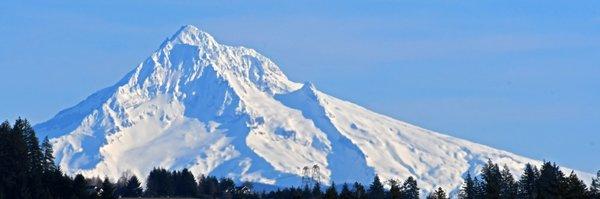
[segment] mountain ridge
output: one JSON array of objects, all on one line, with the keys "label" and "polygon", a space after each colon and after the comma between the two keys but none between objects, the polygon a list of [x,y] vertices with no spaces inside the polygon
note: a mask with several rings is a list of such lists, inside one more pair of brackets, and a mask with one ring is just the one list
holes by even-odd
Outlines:
[{"label": "mountain ridge", "polygon": [[[69,173],[83,173],[87,175],[106,175],[115,179],[123,172],[129,171],[139,176],[145,176],[151,168],[157,166],[176,169],[186,167],[196,174],[207,174],[231,177],[236,180],[278,185],[300,185],[303,166],[318,165],[322,182],[349,181],[369,182],[376,173],[386,179],[416,177],[425,192],[439,186],[456,192],[466,172],[476,173],[488,158],[505,165],[517,176],[525,163],[539,164],[541,162],[479,144],[427,130],[366,109],[360,106],[328,95],[320,91],[310,82],[298,83],[289,80],[274,62],[252,49],[219,44],[210,34],[189,25],[183,27],[167,40],[148,58],[114,85],[96,92],[75,106],[60,112],[53,118],[34,127],[41,135],[51,136],[58,164]],[[584,178],[592,175],[578,172]]]}]

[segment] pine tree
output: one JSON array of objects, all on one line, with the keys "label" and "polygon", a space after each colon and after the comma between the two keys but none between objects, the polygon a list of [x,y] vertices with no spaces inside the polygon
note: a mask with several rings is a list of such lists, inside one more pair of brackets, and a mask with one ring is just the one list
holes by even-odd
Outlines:
[{"label": "pine tree", "polygon": [[152,197],[164,197],[173,195],[173,186],[172,177],[171,173],[162,168],[154,168],[149,174],[147,180],[146,186],[147,186],[145,195]]},{"label": "pine tree", "polygon": [[52,197],[47,195],[48,191],[46,187],[43,185],[42,180],[43,167],[42,164],[42,152],[37,138],[35,132],[27,120],[18,118],[13,126],[13,132],[21,138],[25,142],[27,154],[26,157],[26,173],[27,177],[25,186],[27,186],[26,190],[30,193],[31,197],[38,198],[45,198]]},{"label": "pine tree", "polygon": [[198,185],[192,173],[187,169],[184,169],[180,172],[173,172],[173,181],[175,192],[174,196],[187,197],[194,197],[198,195],[198,193],[197,189]]},{"label": "pine tree", "polygon": [[368,192],[369,198],[372,199],[382,199],[385,197],[385,193],[383,184],[382,184],[378,175],[375,175],[373,181],[369,187]]},{"label": "pine tree", "polygon": [[73,181],[73,185],[72,185],[75,198],[81,199],[85,199],[90,198],[90,197],[87,190],[87,182],[84,176],[80,174],[77,174],[74,179]]},{"label": "pine tree", "polygon": [[114,196],[115,189],[115,186],[112,184],[108,178],[109,177],[105,177],[104,181],[102,183],[102,190],[100,194],[100,198],[103,199],[113,199],[117,198]]},{"label": "pine tree", "polygon": [[459,195],[458,197],[461,199],[477,199],[478,192],[477,187],[477,183],[476,185],[475,179],[472,178],[470,173],[466,173],[468,174],[465,176],[463,185],[460,190]]},{"label": "pine tree", "polygon": [[566,181],[567,186],[565,192],[565,198],[570,199],[575,199],[584,198],[588,197],[587,188],[584,182],[580,180],[579,179],[576,174],[572,171],[569,176],[565,179]]},{"label": "pine tree", "polygon": [[517,198],[522,199],[533,199],[537,198],[537,190],[536,185],[540,174],[537,168],[529,163],[525,165],[524,173],[522,174],[520,179],[518,183],[517,196]]},{"label": "pine tree", "polygon": [[43,169],[44,173],[53,172],[59,171],[55,164],[54,159],[52,146],[48,138],[46,137],[45,137],[41,147],[42,151],[42,159]]},{"label": "pine tree", "polygon": [[132,175],[127,181],[124,192],[123,196],[126,197],[141,197],[143,192],[143,190],[141,186],[141,184],[138,179],[135,175]]},{"label": "pine tree", "polygon": [[336,199],[338,198],[337,191],[335,187],[335,183],[333,181],[331,185],[332,186],[330,186],[326,189],[325,196],[324,198],[327,199]]},{"label": "pine tree", "polygon": [[339,198],[342,199],[353,199],[353,194],[349,187],[350,186],[346,183],[345,182],[342,186],[342,190],[341,190]]},{"label": "pine tree", "polygon": [[302,190],[302,197],[300,198],[311,198],[312,195],[311,190],[308,185],[309,184],[305,184],[305,185]]},{"label": "pine tree", "polygon": [[589,193],[590,198],[595,199],[600,199],[600,171],[598,171],[596,175],[596,178],[593,178],[590,186]]},{"label": "pine tree", "polygon": [[536,184],[538,192],[538,197],[545,198],[557,198],[564,197],[564,192],[566,187],[565,183],[566,181],[564,175],[560,170],[558,166],[549,162],[545,162],[542,166],[540,172],[540,176]]},{"label": "pine tree", "polygon": [[312,196],[315,198],[321,198],[322,195],[321,186],[319,182],[316,182],[312,190]]},{"label": "pine tree", "polygon": [[417,181],[411,176],[407,178],[400,189],[401,194],[401,198],[406,199],[419,199],[419,189],[417,183]]},{"label": "pine tree", "polygon": [[388,182],[389,186],[390,184],[390,189],[389,193],[390,197],[389,198],[393,199],[397,199],[401,198],[401,192],[399,182],[393,179],[390,179]]},{"label": "pine tree", "polygon": [[516,198],[517,194],[517,190],[518,188],[512,174],[509,169],[505,164],[501,173],[501,183],[500,198],[505,199],[512,199]]},{"label": "pine tree", "polygon": [[484,166],[482,169],[482,176],[484,184],[485,194],[485,198],[490,199],[496,199],[500,198],[501,187],[501,183],[502,177],[498,165],[493,163],[490,159]]},{"label": "pine tree", "polygon": [[444,190],[440,187],[437,187],[439,188],[435,191],[429,194],[430,195],[426,198],[429,199],[448,199],[448,198]]},{"label": "pine tree", "polygon": [[355,182],[353,186],[354,192],[354,198],[359,199],[363,199],[367,198],[367,195],[365,189],[363,185],[357,182]]}]

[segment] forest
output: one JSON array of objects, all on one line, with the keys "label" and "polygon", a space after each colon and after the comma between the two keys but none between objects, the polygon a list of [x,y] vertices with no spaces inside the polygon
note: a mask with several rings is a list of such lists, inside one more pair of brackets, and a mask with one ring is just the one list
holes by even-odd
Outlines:
[{"label": "forest", "polygon": [[[365,198],[382,199],[415,199],[419,198],[438,199],[450,198],[449,194],[440,187],[426,196],[421,196],[418,182],[412,177],[402,180],[391,180],[383,181],[376,175],[370,184],[364,185],[359,182],[323,185],[318,182],[302,185],[301,181],[297,187],[281,187],[271,191],[254,190],[255,185],[249,182],[236,183],[233,179],[202,175],[197,177],[186,169],[171,171],[161,168],[154,168],[145,179],[145,186],[137,176],[127,173],[114,182],[108,178],[93,177],[87,178],[80,174],[72,176],[66,174],[55,164],[52,146],[46,137],[40,142],[34,130],[27,120],[18,118],[13,124],[7,121],[0,124],[0,199],[69,199],[73,198],[90,199],[134,198],[144,197],[161,198],[183,197],[188,198],[259,198],[270,199],[275,198],[338,199],[361,199]],[[515,178],[505,166],[500,166],[489,160],[478,174],[467,174],[459,192],[453,196],[462,199],[552,199],[556,198],[567,199],[600,199],[600,170],[590,184],[586,185],[573,171],[565,175],[555,163],[545,162],[539,166],[527,164],[519,178]]]}]

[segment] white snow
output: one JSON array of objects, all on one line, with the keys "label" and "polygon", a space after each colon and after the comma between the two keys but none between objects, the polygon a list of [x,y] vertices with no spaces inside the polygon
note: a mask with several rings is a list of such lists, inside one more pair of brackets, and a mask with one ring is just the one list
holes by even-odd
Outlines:
[{"label": "white snow", "polygon": [[[116,84],[95,93],[79,104],[59,113],[48,121],[34,127],[40,134],[52,137],[58,164],[70,174],[81,173],[91,176],[108,176],[116,179],[126,170],[143,177],[154,167],[173,169],[190,168],[195,175],[206,174],[231,177],[239,181],[249,181],[288,186],[299,186],[303,166],[319,165],[322,182],[360,181],[367,184],[376,173],[384,179],[404,179],[410,176],[416,177],[424,193],[438,186],[455,192],[462,182],[462,177],[467,172],[476,173],[489,158],[500,165],[505,164],[518,176],[525,163],[541,164],[539,161],[431,131],[375,113],[359,106],[322,93],[309,83],[301,84],[290,81],[275,63],[250,48],[221,45],[210,35],[192,26],[185,26],[163,44],[159,49]],[[583,179],[588,180],[591,174],[577,172]]]}]

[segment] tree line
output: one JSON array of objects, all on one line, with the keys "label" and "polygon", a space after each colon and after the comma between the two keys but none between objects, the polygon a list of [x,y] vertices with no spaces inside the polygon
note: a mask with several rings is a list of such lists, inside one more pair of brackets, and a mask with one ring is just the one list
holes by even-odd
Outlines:
[{"label": "tree line", "polygon": [[[271,191],[254,191],[252,183],[246,182],[237,185],[232,179],[201,175],[197,178],[187,169],[169,171],[163,168],[154,168],[146,178],[146,186],[142,185],[137,176],[126,173],[115,182],[106,177],[102,179],[98,177],[87,178],[79,173],[73,177],[64,174],[54,162],[52,146],[47,138],[40,143],[33,129],[27,121],[19,118],[12,126],[9,122],[0,123],[0,199],[31,199],[53,199],[64,198],[99,199],[151,197],[227,198],[255,198],[274,199],[278,198],[335,199],[420,199],[420,191],[416,178],[409,177],[403,181],[391,179],[384,182],[376,175],[368,186],[358,182],[336,185],[333,181],[330,186],[324,186],[318,182],[309,185],[281,188]],[[515,179],[506,166],[501,167],[489,160],[478,175],[467,174],[457,196],[461,199],[545,199],[549,198],[580,199],[600,199],[600,171],[588,187],[573,171],[566,176],[555,163],[545,162],[538,168],[528,163],[519,178]],[[431,199],[445,199],[449,197],[443,188],[439,187],[424,198]]]}]

